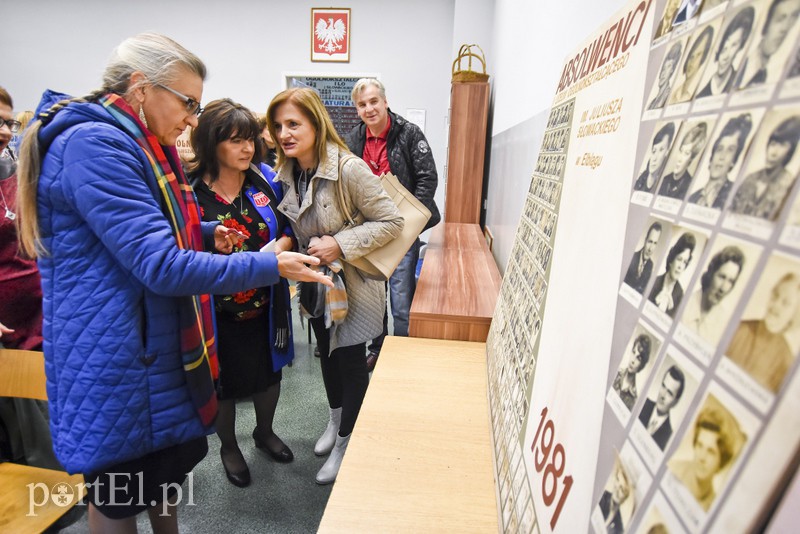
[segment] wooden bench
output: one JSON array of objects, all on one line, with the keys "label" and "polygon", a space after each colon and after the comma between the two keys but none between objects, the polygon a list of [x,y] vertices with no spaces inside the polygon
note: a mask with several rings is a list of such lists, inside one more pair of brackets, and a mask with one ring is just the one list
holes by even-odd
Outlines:
[{"label": "wooden bench", "polygon": [[432,230],[409,316],[409,335],[415,337],[471,341],[486,341],[502,278],[478,224],[458,223],[441,223]]},{"label": "wooden bench", "polygon": [[[86,494],[83,475],[68,475],[66,472],[10,463],[0,463],[0,487],[3,493],[0,503],[0,532],[40,532],[45,530],[80,501]],[[0,349],[0,396],[43,400],[47,400],[43,353],[35,351]]]},{"label": "wooden bench", "polygon": [[486,352],[484,343],[393,337],[386,337],[379,363],[373,376],[345,457],[320,524],[319,532],[498,532],[498,523],[487,394]]}]

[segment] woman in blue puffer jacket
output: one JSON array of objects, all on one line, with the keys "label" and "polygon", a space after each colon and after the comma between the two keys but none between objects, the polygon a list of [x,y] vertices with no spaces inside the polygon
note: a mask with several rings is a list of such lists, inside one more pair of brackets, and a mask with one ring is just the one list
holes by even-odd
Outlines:
[{"label": "woman in blue puffer jacket", "polygon": [[180,166],[174,143],[187,126],[196,126],[206,69],[197,57],[165,36],[149,33],[125,40],[114,52],[104,74],[102,89],[82,99],[63,100],[63,95],[46,92],[22,144],[18,197],[21,249],[30,256],[38,257],[44,297],[44,349],[54,448],[58,458],[70,473],[83,472],[90,492],[89,524],[92,531],[117,531],[135,526],[135,515],[147,509],[155,528],[178,528],[174,507],[167,506],[178,485],[207,452],[206,435],[212,432],[217,408],[213,381],[217,372],[212,311],[209,294],[227,294],[275,284],[280,277],[331,283],[304,264],[318,264],[315,258],[289,252],[271,253],[208,254],[203,245],[228,253],[242,237],[234,230],[215,223],[202,223],[194,196]]}]

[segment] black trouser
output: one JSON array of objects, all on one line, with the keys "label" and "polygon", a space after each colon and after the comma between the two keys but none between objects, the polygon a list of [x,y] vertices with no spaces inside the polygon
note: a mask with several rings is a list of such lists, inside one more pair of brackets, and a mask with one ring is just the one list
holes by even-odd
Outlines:
[{"label": "black trouser", "polygon": [[[367,349],[371,352],[381,353],[380,352],[386,336],[388,335],[388,302],[385,306],[383,320],[383,330],[382,334],[372,340]],[[389,289],[388,281],[385,284],[385,289],[387,296]]]},{"label": "black trouser", "polygon": [[365,349],[366,343],[360,343],[352,346],[340,347],[329,354],[330,340],[330,331],[324,327],[324,318],[309,319],[309,321],[314,331],[319,349],[322,375],[330,408],[342,408],[341,421],[339,431],[339,435],[343,437],[349,435],[353,429],[366,392],[369,380],[368,371],[366,366]]}]

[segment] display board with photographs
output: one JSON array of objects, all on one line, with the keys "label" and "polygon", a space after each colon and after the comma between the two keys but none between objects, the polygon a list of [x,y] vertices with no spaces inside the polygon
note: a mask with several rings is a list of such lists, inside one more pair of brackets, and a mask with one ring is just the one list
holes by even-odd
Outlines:
[{"label": "display board with photographs", "polygon": [[[692,2],[662,2],[651,47],[635,171],[631,175],[630,203],[607,385],[607,395],[595,483],[592,529],[596,532],[650,531],[697,532],[734,524],[742,532],[764,526],[764,513],[780,497],[799,444],[794,431],[786,430],[780,440],[764,437],[775,420],[800,408],[788,392],[791,381],[797,382],[796,361],[800,343],[800,252],[792,213],[799,198],[796,181],[800,168],[800,97],[792,71],[798,47],[800,0],[749,0],[698,4],[691,17],[679,23],[671,10]],[[759,488],[746,477],[766,449],[771,459],[760,466]],[[654,342],[632,344],[646,334]]]},{"label": "display board with photographs", "polygon": [[574,111],[574,100],[569,100],[551,110],[521,218],[517,228],[516,237],[504,278],[487,343],[489,354],[489,401],[493,427],[502,519],[507,528],[530,532],[534,527],[533,503],[519,440],[519,436],[529,415],[529,391],[535,369],[539,334],[545,307],[553,245],[570,132]]},{"label": "display board with photographs", "polygon": [[763,527],[782,498],[800,456],[800,380],[797,357],[800,347],[800,158],[800,0],[633,0],[568,56],[542,138],[487,342],[488,389],[501,525],[506,532],[686,532],[754,530]]},{"label": "display board with photographs", "polygon": [[[599,30],[594,40],[615,38],[619,45],[596,64],[596,72],[580,81],[571,73],[578,67],[565,69],[564,84],[548,113],[545,130],[538,142],[538,152],[487,341],[489,381],[488,385],[501,518],[504,531],[545,532],[555,529],[586,529],[589,520],[574,511],[591,500],[592,483],[583,473],[593,472],[598,433],[573,437],[558,409],[561,403],[541,400],[548,387],[568,396],[573,387],[581,391],[575,372],[594,383],[606,372],[607,361],[602,364],[600,347],[609,344],[618,265],[607,260],[622,253],[621,232],[615,232],[617,244],[608,247],[606,226],[624,228],[629,187],[620,177],[631,172],[634,151],[619,155],[620,147],[635,145],[641,110],[637,103],[643,91],[641,76],[650,48],[646,38],[634,45],[650,17],[646,2],[639,2],[622,14],[630,24],[616,24]],[[554,340],[583,345],[595,345],[597,369],[581,363],[583,350],[552,348]],[[564,382],[547,368],[555,362],[564,367],[581,366]],[[586,273],[567,267],[579,257],[585,262]],[[608,324],[592,327],[599,316]],[[608,340],[595,343],[596,333]],[[548,343],[544,332],[547,323],[550,327]],[[607,294],[597,299],[597,288]],[[570,324],[568,331],[558,329],[563,324]],[[629,46],[620,45],[626,34]],[[605,202],[607,195],[617,200]]]}]

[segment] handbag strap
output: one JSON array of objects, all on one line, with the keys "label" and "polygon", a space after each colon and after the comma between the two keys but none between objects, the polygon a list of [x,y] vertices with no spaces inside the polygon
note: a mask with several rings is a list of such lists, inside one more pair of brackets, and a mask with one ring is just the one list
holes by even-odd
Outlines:
[{"label": "handbag strap", "polygon": [[345,199],[344,188],[342,183],[343,169],[344,164],[351,159],[357,158],[356,156],[351,154],[345,154],[339,159],[337,183],[336,186],[339,203],[345,218],[346,218],[346,226],[355,226],[355,222],[352,214],[354,210],[350,208]]}]

